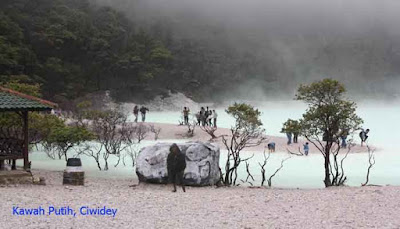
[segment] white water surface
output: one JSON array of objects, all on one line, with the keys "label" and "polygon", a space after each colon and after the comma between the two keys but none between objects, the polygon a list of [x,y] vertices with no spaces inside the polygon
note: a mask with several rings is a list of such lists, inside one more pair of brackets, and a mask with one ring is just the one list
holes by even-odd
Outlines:
[{"label": "white water surface", "polygon": [[[370,184],[389,185],[400,185],[400,148],[398,144],[400,126],[399,122],[400,114],[400,103],[384,104],[380,102],[358,104],[357,114],[365,120],[363,127],[371,129],[369,135],[368,144],[380,149],[375,153],[376,163],[371,171]],[[306,157],[298,157],[294,156],[284,163],[284,168],[273,178],[273,186],[288,188],[322,188],[324,172],[323,165],[323,157],[319,154],[313,154]],[[296,101],[284,101],[280,102],[267,102],[255,104],[262,113],[261,119],[268,135],[285,136],[279,132],[283,122],[289,118],[298,120],[306,109],[306,104]],[[116,158],[111,155],[109,161],[109,171],[98,171],[96,164],[92,158],[81,156],[83,167],[88,176],[102,176],[115,179],[122,178],[131,178],[136,181],[136,175],[127,157],[126,167],[121,164],[115,168]],[[364,153],[350,154],[344,163],[346,174],[348,179],[347,184],[353,186],[358,186],[365,181],[365,176],[368,165],[368,154]],[[33,169],[44,169],[62,171],[65,167],[65,160],[50,160],[43,152],[37,151],[32,153],[30,157]],[[150,111],[145,121],[176,124],[181,117],[181,112],[154,112]],[[260,185],[261,174],[258,163],[263,161],[263,156],[261,152],[244,152],[243,157],[250,156],[254,153],[254,157],[249,160],[251,172],[256,180],[251,182],[255,185]],[[278,152],[272,155],[266,166],[267,177],[279,166],[282,159],[288,157],[287,152]],[[226,114],[223,108],[217,108],[218,118],[218,126],[229,128],[234,120]],[[242,164],[239,173],[238,183],[242,183],[239,179],[246,179],[245,164]],[[223,169],[227,151],[221,150],[220,164]],[[139,147],[155,144],[155,141],[143,141]],[[184,142],[175,140],[162,140],[161,142]],[[133,120],[133,115],[129,115],[130,120]],[[358,136],[355,142],[359,144]]]}]

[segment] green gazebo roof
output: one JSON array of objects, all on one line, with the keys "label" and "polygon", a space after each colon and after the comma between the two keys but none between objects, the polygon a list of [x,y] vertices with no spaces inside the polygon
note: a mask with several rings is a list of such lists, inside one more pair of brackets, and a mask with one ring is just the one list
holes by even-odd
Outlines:
[{"label": "green gazebo roof", "polygon": [[27,95],[7,88],[0,87],[0,112],[5,111],[43,111],[50,110],[58,106],[57,104],[32,96]]}]

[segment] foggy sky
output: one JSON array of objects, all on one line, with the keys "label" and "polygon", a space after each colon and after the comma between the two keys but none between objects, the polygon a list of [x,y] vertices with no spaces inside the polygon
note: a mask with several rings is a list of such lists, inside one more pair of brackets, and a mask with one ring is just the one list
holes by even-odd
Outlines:
[{"label": "foggy sky", "polygon": [[284,70],[276,74],[285,81],[290,80],[293,87],[299,83],[306,82],[325,77],[336,77],[357,90],[369,93],[380,93],[389,88],[393,90],[393,84],[379,82],[384,79],[399,83],[400,73],[400,1],[396,0],[96,0],[99,2],[110,5],[124,12],[139,25],[150,25],[160,19],[171,27],[175,37],[205,40],[216,45],[230,44],[238,50],[256,53],[265,61],[269,61],[273,59],[272,63],[279,63],[279,68]]}]

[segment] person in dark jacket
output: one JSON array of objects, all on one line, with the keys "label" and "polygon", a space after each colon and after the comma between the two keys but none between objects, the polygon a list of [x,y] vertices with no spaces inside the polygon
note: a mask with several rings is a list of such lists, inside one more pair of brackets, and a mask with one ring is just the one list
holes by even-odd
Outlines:
[{"label": "person in dark jacket", "polygon": [[142,122],[145,122],[146,114],[147,111],[148,113],[149,109],[147,107],[143,106],[140,108],[140,110],[142,118]]},{"label": "person in dark jacket", "polygon": [[172,183],[174,187],[173,192],[176,192],[176,183],[180,182],[181,185],[184,192],[185,192],[185,188],[183,179],[184,177],[184,171],[186,167],[186,163],[185,154],[182,153],[177,145],[175,143],[171,145],[170,149],[170,153],[168,154],[167,161],[167,168],[169,181]]},{"label": "person in dark jacket", "polygon": [[139,107],[136,105],[135,104],[133,111],[133,113],[135,117],[134,123],[135,121],[137,124],[139,112]]}]

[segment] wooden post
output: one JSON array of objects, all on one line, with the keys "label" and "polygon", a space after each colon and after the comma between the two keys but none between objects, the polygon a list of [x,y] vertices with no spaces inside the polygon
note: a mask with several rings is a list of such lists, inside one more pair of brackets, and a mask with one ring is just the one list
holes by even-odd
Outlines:
[{"label": "wooden post", "polygon": [[28,170],[29,168],[28,150],[29,144],[28,124],[28,111],[23,111],[23,121],[24,143],[23,149],[24,165],[24,170]]},{"label": "wooden post", "polygon": [[12,167],[11,168],[12,170],[16,170],[16,159],[13,159],[12,162]]}]

